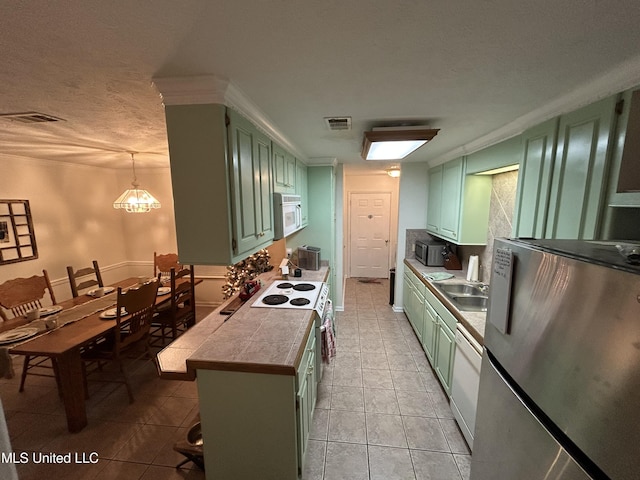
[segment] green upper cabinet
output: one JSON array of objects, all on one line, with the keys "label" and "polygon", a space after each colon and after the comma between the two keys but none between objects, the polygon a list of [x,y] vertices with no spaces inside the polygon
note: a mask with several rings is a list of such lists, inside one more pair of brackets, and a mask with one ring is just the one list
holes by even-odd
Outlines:
[{"label": "green upper cabinet", "polygon": [[622,97],[621,113],[614,145],[610,189],[608,200],[608,204],[613,207],[640,207],[640,163],[638,159],[640,155],[640,89],[625,91]]},{"label": "green upper cabinet", "polygon": [[427,231],[432,234],[443,239],[459,245],[481,245],[486,244],[488,227],[491,190],[491,177],[483,175],[466,175],[466,159],[462,157],[430,170],[427,215]]},{"label": "green upper cabinet", "polygon": [[273,150],[274,187],[275,192],[295,194],[296,186],[296,161],[295,157],[274,142],[272,146]]},{"label": "green upper cabinet", "polygon": [[442,236],[453,241],[458,241],[459,237],[459,231],[460,209],[462,185],[464,173],[463,168],[464,158],[459,158],[443,165],[440,210],[440,232]]},{"label": "green upper cabinet", "polygon": [[544,234],[551,181],[551,172],[553,168],[558,124],[559,119],[555,118],[525,132],[522,137],[523,156],[521,160],[517,190],[516,209],[514,213],[513,230],[514,237],[522,237],[543,238]]},{"label": "green upper cabinet", "polygon": [[288,152],[285,156],[285,166],[287,183],[287,187],[290,193],[295,192],[296,186],[296,158]]},{"label": "green upper cabinet", "polygon": [[442,164],[429,170],[429,182],[427,212],[427,229],[434,233],[439,234],[440,230],[441,205],[443,169]]},{"label": "green upper cabinet", "polygon": [[615,109],[617,98],[613,96],[560,117],[555,158],[552,174],[549,205],[544,238],[565,239],[593,239],[598,237],[602,211],[605,199],[607,163],[609,157],[615,123]]},{"label": "green upper cabinet", "polygon": [[284,193],[283,189],[286,187],[286,175],[285,158],[286,152],[277,143],[272,143],[273,169],[274,188],[275,192]]},{"label": "green upper cabinet", "polygon": [[235,263],[271,243],[273,238],[271,180],[271,142],[247,120],[219,103],[198,105],[169,105],[165,106],[179,259],[184,264],[225,265]]},{"label": "green upper cabinet", "polygon": [[303,227],[308,225],[308,189],[307,166],[299,160],[296,159],[296,170],[295,193],[301,197],[301,219]]},{"label": "green upper cabinet", "polygon": [[228,128],[229,142],[232,164],[233,221],[237,253],[241,254],[259,247],[266,242],[270,242],[274,239],[271,176],[271,143],[270,139],[258,131],[253,124],[232,110],[228,110],[229,124]]}]

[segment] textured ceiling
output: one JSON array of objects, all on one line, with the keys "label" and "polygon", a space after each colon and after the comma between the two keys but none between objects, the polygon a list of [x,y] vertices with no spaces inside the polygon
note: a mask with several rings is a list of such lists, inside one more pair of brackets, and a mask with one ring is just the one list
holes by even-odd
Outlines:
[{"label": "textured ceiling", "polygon": [[[64,118],[64,123],[25,125],[0,118],[0,153],[44,159],[129,169],[129,151],[137,151],[136,164],[149,167],[169,165],[162,101],[152,82],[153,77],[211,75],[226,77],[260,108],[273,125],[308,160],[335,158],[341,163],[364,164],[359,156],[362,132],[374,126],[405,121],[421,121],[441,130],[437,137],[406,160],[435,163],[506,137],[559,112],[640,83],[640,4],[635,0],[607,1],[485,0],[438,2],[422,0],[216,1],[167,0],[115,2],[77,0],[61,2],[1,2],[0,7],[0,113],[36,111]],[[322,119],[328,116],[352,116],[353,131],[329,132]]]}]

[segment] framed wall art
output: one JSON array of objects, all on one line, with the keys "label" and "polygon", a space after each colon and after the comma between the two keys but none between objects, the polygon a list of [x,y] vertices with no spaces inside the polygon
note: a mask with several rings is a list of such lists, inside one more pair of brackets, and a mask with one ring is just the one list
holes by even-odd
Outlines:
[{"label": "framed wall art", "polygon": [[30,208],[28,200],[0,200],[0,265],[19,262],[38,258],[37,248]]}]

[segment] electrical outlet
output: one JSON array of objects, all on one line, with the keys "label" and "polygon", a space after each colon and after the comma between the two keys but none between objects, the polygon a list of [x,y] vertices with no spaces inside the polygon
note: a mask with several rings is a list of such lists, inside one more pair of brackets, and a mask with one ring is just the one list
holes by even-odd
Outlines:
[{"label": "electrical outlet", "polygon": [[411,245],[411,251],[414,252],[415,252],[415,243]]}]

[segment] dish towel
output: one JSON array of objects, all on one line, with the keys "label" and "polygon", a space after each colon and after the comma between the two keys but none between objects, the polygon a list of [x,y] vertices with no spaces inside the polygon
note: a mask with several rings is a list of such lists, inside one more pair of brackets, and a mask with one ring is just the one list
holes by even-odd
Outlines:
[{"label": "dish towel", "polygon": [[323,362],[329,364],[336,355],[336,339],[332,305],[329,299],[325,308],[325,314],[322,335],[321,350]]},{"label": "dish towel", "polygon": [[449,279],[454,277],[454,275],[449,273],[443,272],[435,272],[431,273],[422,273],[422,276],[432,281],[439,281]]}]

